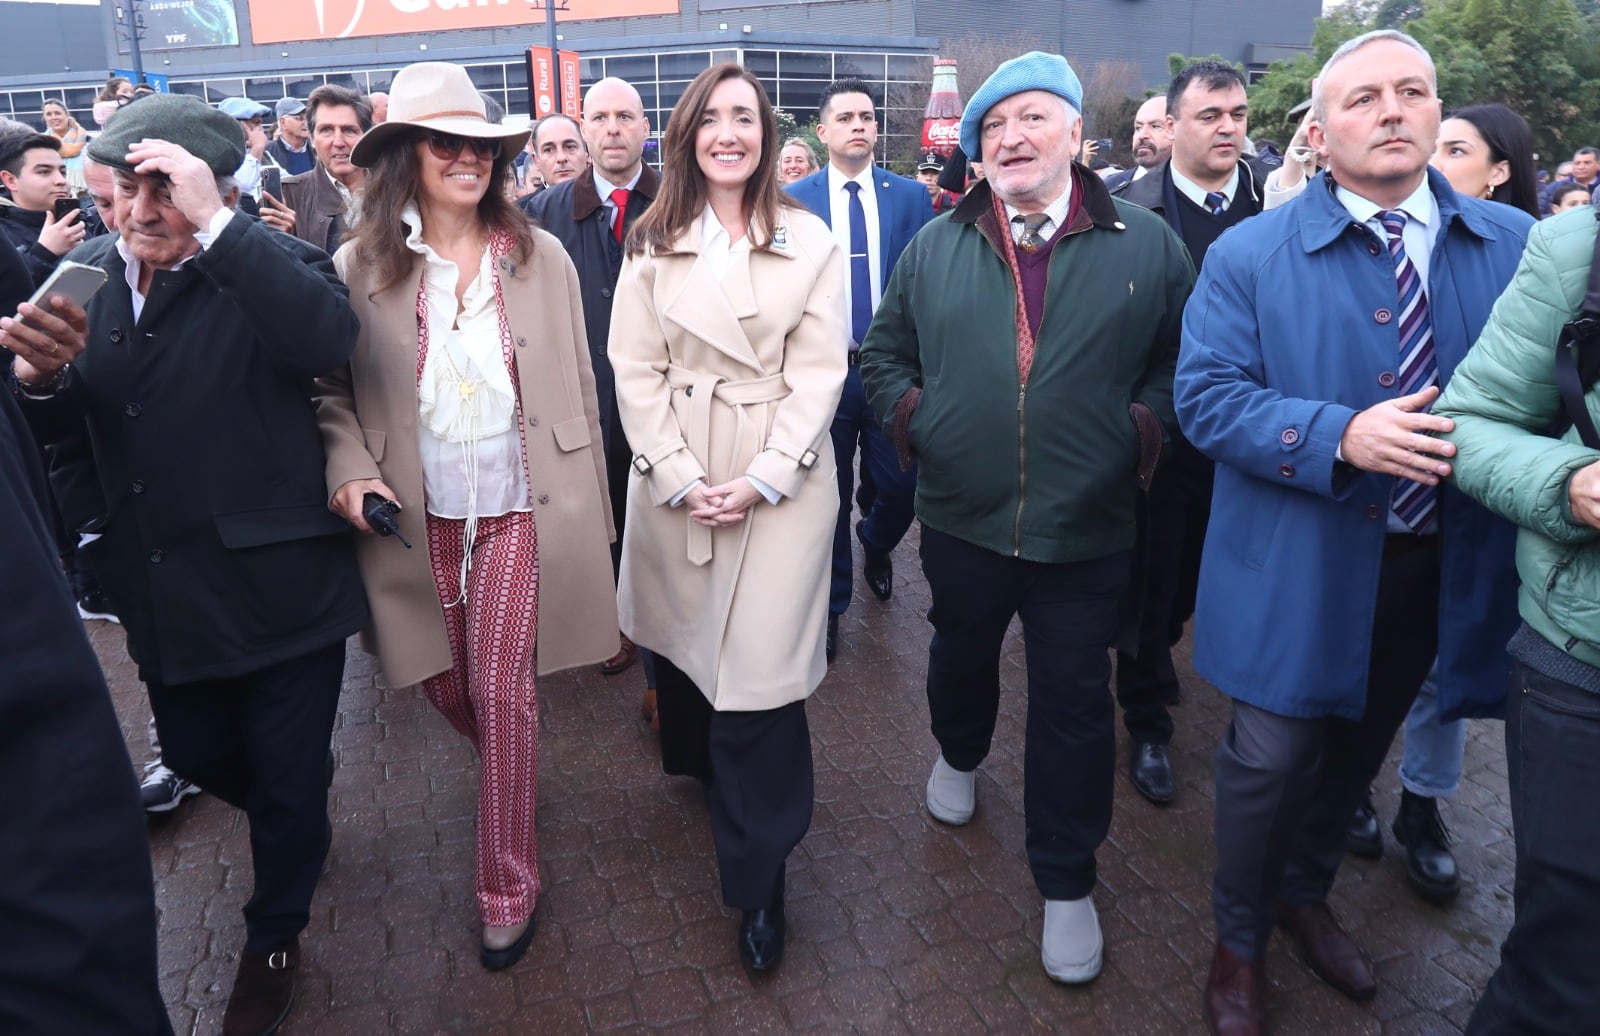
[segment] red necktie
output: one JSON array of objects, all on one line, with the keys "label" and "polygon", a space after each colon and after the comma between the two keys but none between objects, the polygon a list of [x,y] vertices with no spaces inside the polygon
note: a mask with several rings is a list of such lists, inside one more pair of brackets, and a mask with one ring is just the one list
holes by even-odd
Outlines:
[{"label": "red necktie", "polygon": [[611,192],[610,198],[616,208],[616,217],[613,229],[615,239],[619,245],[623,242],[624,230],[624,222],[630,190],[623,188],[618,188]]}]

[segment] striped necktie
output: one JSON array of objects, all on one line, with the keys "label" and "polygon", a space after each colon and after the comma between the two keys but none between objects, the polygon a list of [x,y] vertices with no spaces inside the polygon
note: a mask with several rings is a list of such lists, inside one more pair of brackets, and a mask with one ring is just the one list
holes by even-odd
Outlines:
[{"label": "striped necktie", "polygon": [[1205,205],[1212,216],[1219,216],[1225,211],[1227,204],[1227,196],[1221,192],[1207,192],[1205,196]]},{"label": "striped necktie", "polygon": [[[1438,371],[1427,301],[1417,269],[1406,253],[1402,237],[1408,216],[1401,210],[1382,210],[1376,214],[1387,232],[1389,249],[1395,266],[1399,303],[1399,360],[1398,393],[1403,396],[1413,394],[1438,383]],[[1397,479],[1392,498],[1392,508],[1398,517],[1416,533],[1432,532],[1437,504],[1437,489],[1408,479]]]}]

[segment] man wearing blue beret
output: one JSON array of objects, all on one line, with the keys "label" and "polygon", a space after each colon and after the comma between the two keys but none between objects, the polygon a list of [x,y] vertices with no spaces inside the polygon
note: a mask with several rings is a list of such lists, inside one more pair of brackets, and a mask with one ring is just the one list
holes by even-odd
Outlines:
[{"label": "man wearing blue beret", "polygon": [[1020,615],[1027,652],[1028,696],[1024,782],[1027,855],[1043,900],[1042,962],[1049,977],[1067,983],[1089,982],[1101,972],[1103,942],[1093,902],[1095,856],[1111,822],[1116,747],[1108,649],[1132,627],[1122,607],[1136,580],[1137,514],[1173,417],[1171,392],[1182,314],[1195,274],[1182,242],[1156,214],[1112,198],[1098,176],[1073,162],[1081,139],[1081,84],[1064,57],[1033,52],[1002,64],[970,100],[961,123],[962,150],[981,158],[988,178],[918,233],[900,256],[863,345],[861,367],[871,405],[905,464],[919,462],[915,512],[922,522],[921,555],[933,602],[927,695],[939,755],[927,785],[927,809],[944,824],[966,824],[975,812],[975,771],[989,751],[998,711],[1000,649],[1011,618]]}]

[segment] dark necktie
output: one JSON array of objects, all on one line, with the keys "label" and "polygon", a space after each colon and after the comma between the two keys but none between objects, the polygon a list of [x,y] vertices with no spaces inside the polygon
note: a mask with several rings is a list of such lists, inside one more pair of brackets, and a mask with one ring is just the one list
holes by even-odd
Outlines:
[{"label": "dark necktie", "polygon": [[624,222],[630,191],[625,188],[618,188],[611,191],[610,198],[615,207],[616,213],[613,231],[615,239],[620,245],[623,241],[624,229]]},{"label": "dark necktie", "polygon": [[850,265],[851,301],[851,336],[859,347],[871,322],[873,311],[871,291],[867,228],[864,207],[860,197],[860,184],[850,180],[845,185],[849,198]]},{"label": "dark necktie", "polygon": [[[1427,301],[1417,269],[1406,253],[1402,236],[1408,216],[1401,210],[1384,210],[1376,213],[1387,233],[1390,252],[1395,266],[1399,304],[1399,368],[1398,389],[1399,395],[1410,395],[1438,383],[1438,371]],[[1423,532],[1432,524],[1437,504],[1437,488],[1406,479],[1397,479],[1392,499],[1392,507],[1397,516],[1414,531]]]},{"label": "dark necktie", "polygon": [[1025,253],[1032,254],[1045,244],[1042,231],[1051,218],[1045,212],[1014,216],[1013,223],[1021,222],[1023,231],[1017,242],[1017,247]]},{"label": "dark necktie", "polygon": [[1207,192],[1205,196],[1205,205],[1212,216],[1218,216],[1224,213],[1227,203],[1226,195],[1221,192]]}]

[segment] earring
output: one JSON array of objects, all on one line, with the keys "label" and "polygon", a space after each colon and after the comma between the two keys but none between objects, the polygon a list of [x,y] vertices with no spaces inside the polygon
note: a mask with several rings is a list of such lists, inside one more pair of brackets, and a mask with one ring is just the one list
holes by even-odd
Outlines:
[{"label": "earring", "polygon": [[1486,198],[1492,199],[1494,193],[1495,185],[1489,184],[1487,187],[1487,191]]}]

